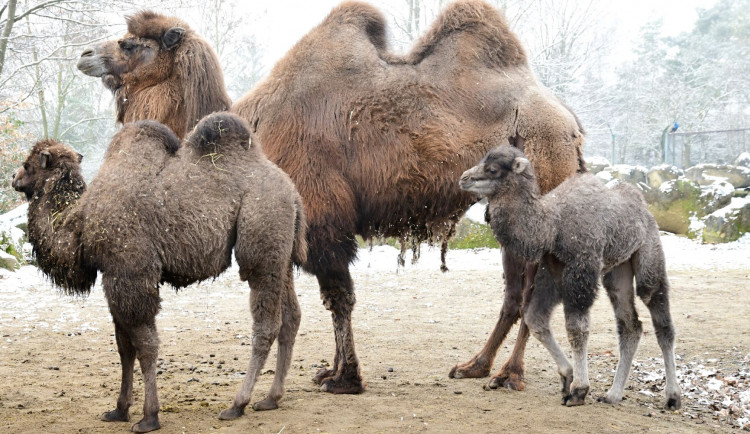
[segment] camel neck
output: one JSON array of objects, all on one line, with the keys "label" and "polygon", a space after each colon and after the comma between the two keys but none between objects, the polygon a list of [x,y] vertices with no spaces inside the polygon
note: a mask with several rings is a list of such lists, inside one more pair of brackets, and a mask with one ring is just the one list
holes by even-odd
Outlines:
[{"label": "camel neck", "polygon": [[519,189],[511,194],[490,198],[490,224],[496,236],[503,247],[528,261],[538,262],[544,252],[548,250],[554,238],[552,216],[543,203],[537,190]]}]

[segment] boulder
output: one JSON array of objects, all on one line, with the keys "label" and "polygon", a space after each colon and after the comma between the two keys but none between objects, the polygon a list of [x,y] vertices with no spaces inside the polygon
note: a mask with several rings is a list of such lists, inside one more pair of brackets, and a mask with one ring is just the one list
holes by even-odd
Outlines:
[{"label": "boulder", "polygon": [[662,165],[656,166],[650,169],[647,173],[647,184],[652,188],[658,188],[665,182],[677,179],[685,174],[683,171],[675,166],[663,164]]},{"label": "boulder", "polygon": [[737,158],[734,163],[735,166],[739,166],[746,167],[750,168],[750,153],[746,152],[742,152]]},{"label": "boulder", "polygon": [[19,266],[19,260],[15,256],[8,253],[0,249],[0,268],[11,270],[16,270]]},{"label": "boulder", "polygon": [[741,166],[709,164],[701,164],[690,168],[685,171],[685,178],[698,182],[702,185],[707,185],[722,180],[729,182],[736,188],[741,188],[750,187],[750,168]]},{"label": "boulder", "polygon": [[682,178],[665,182],[657,188],[647,189],[644,193],[644,197],[661,230],[678,234],[694,237],[698,236],[700,225],[696,225],[695,220],[703,217],[729,204],[734,192],[733,186],[725,181],[706,186],[702,186],[696,182]]},{"label": "boulder", "polygon": [[595,175],[607,182],[615,179],[624,182],[635,184],[643,183],[646,184],[647,180],[647,168],[640,166],[635,166],[620,164],[612,166],[606,167]]},{"label": "boulder", "polygon": [[[3,258],[0,261],[0,267],[11,269],[15,269],[23,259],[23,247],[25,235],[25,231],[18,226],[25,227],[26,219],[26,214],[28,205],[26,204],[0,216],[0,250],[3,254]],[[14,258],[12,262],[7,256],[8,255]]]},{"label": "boulder", "polygon": [[594,156],[586,159],[586,167],[590,173],[595,174],[599,173],[606,168],[611,166],[610,162],[604,157]]},{"label": "boulder", "polygon": [[733,198],[729,205],[710,214],[704,221],[704,227],[702,233],[703,242],[708,243],[718,243],[734,241],[742,237],[745,233],[750,232],[750,198]]}]

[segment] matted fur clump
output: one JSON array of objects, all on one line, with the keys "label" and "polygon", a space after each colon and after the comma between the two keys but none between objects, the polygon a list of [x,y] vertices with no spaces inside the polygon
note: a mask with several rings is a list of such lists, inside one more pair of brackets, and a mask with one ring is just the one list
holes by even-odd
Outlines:
[{"label": "matted fur clump", "polygon": [[[596,296],[600,277],[614,308],[619,338],[620,358],[612,387],[600,401],[615,404],[620,402],[642,331],[634,303],[636,293],[650,311],[656,336],[664,357],[666,376],[666,409],[678,409],[681,404],[680,389],[677,381],[674,354],[674,329],[669,308],[669,284],[657,224],[648,210],[641,194],[635,187],[624,183],[609,190],[599,178],[588,173],[569,178],[544,196],[540,194],[533,168],[520,150],[504,145],[491,150],[476,166],[464,172],[460,180],[461,189],[487,197],[489,222],[498,240],[504,248],[528,261],[541,264],[535,287],[528,297],[524,311],[524,320],[534,335],[548,350],[557,364],[563,387],[563,403],[569,406],[582,405],[590,387],[586,360],[589,331],[589,311]],[[552,335],[549,322],[552,309],[561,302],[564,307],[567,333],[573,352],[574,362],[572,366]]]},{"label": "matted fur clump", "polygon": [[142,420],[133,426],[133,431],[144,432],[159,428],[156,370],[158,339],[155,318],[160,309],[160,286],[166,282],[177,288],[219,275],[230,266],[233,251],[241,276],[251,287],[250,307],[253,318],[253,345],[250,366],[232,407],[221,414],[223,420],[239,417],[250,400],[252,389],[274,341],[278,339],[276,374],[269,395],[253,407],[258,411],[276,408],[281,397],[300,317],[293,281],[293,263],[306,261],[306,223],[300,198],[288,176],[266,159],[257,146],[251,146],[248,123],[232,114],[218,113],[205,117],[187,137],[182,146],[170,128],[151,120],[125,124],[109,145],[104,162],[88,189],[80,174],[80,156],[64,144],[53,141],[38,142],[13,180],[14,188],[25,193],[29,201],[29,233],[40,268],[67,292],[86,293],[100,271],[102,284],[114,325],[122,366],[122,385],[116,408],[101,415],[104,421],[127,421],[132,402],[133,364],[138,357],[146,386]]}]

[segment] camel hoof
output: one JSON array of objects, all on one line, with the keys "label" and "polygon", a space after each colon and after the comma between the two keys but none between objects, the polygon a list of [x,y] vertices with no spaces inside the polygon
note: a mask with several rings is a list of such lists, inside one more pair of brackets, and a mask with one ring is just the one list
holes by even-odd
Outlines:
[{"label": "camel hoof", "polygon": [[350,379],[352,380],[338,379],[338,381],[335,377],[325,380],[322,384],[320,390],[324,392],[336,394],[359,394],[365,391],[365,384],[359,379]]},{"label": "camel hoof", "polygon": [[571,393],[567,395],[563,398],[563,404],[569,407],[584,405],[585,403],[585,398],[589,391],[589,387],[579,388],[573,389]]},{"label": "camel hoof", "polygon": [[470,378],[483,378],[489,376],[491,367],[483,363],[480,363],[475,360],[473,360],[464,364],[454,366],[449,373],[449,378],[457,379]]},{"label": "camel hoof", "polygon": [[233,406],[233,407],[224,410],[220,412],[218,418],[221,420],[233,420],[243,416],[244,412],[244,407]]},{"label": "camel hoof", "polygon": [[674,397],[669,397],[664,407],[668,410],[677,410],[681,408],[681,397],[679,396],[672,396]]},{"label": "camel hoof", "polygon": [[128,411],[124,412],[118,409],[115,409],[104,413],[100,416],[100,420],[107,422],[125,422],[129,421],[129,415]]},{"label": "camel hoof", "polygon": [[131,432],[142,433],[148,432],[160,429],[160,425],[159,421],[158,416],[147,418],[145,417],[140,421],[132,426],[131,428]]},{"label": "camel hoof", "polygon": [[259,402],[255,403],[252,407],[254,411],[262,411],[273,410],[278,408],[278,404],[276,400],[275,400],[270,397],[266,397],[266,398]]},{"label": "camel hoof", "polygon": [[522,380],[520,375],[516,374],[499,374],[493,377],[492,377],[488,384],[486,385],[485,390],[494,390],[500,388],[505,388],[516,391],[521,391],[525,390],[525,384]]},{"label": "camel hoof", "polygon": [[330,370],[325,368],[321,368],[316,374],[313,378],[313,382],[321,386],[323,382],[328,379],[334,376],[336,372],[334,370]]},{"label": "camel hoof", "polygon": [[622,399],[611,398],[607,396],[601,396],[597,398],[597,402],[605,403],[606,404],[617,405],[621,400]]}]

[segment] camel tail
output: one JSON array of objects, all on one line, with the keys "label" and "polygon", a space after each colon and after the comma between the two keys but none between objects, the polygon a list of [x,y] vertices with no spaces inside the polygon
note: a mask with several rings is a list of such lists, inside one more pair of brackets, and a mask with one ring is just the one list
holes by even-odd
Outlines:
[{"label": "camel tail", "polygon": [[303,205],[300,196],[296,194],[295,201],[295,228],[292,258],[294,263],[299,266],[304,265],[307,261],[308,250],[307,239],[307,224]]}]

